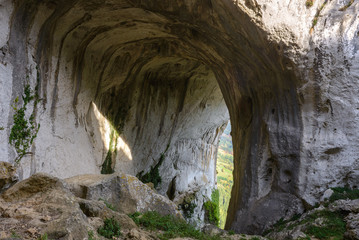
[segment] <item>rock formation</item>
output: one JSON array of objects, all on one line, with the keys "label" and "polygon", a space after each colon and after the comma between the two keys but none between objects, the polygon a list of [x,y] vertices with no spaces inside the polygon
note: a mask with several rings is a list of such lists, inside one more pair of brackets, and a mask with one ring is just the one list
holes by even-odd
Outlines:
[{"label": "rock formation", "polygon": [[228,119],[227,106],[232,125],[235,164],[234,169],[234,183],[226,228],[241,232],[261,232],[282,217],[289,217],[314,204],[328,187],[347,184],[353,187],[358,187],[358,123],[359,35],[359,2],[346,0],[335,1],[317,0],[312,7],[304,1],[260,0],[199,0],[193,1],[85,0],[2,0],[0,7],[0,101],[0,128],[0,159],[12,163],[17,155],[9,141],[16,113],[11,106],[23,104],[24,91],[29,84],[34,94],[25,112],[28,117],[32,114],[40,129],[20,165],[20,178],[26,178],[41,170],[63,178],[81,174],[106,172],[147,173],[157,165],[162,179],[157,188],[159,192],[172,198],[196,188],[206,186],[205,193],[215,187],[215,160],[217,143],[222,127]]}]

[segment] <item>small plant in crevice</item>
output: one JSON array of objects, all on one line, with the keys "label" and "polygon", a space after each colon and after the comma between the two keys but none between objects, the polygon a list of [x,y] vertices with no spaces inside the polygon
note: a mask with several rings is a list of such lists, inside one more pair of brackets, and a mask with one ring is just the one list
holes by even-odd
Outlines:
[{"label": "small plant in crevice", "polygon": [[339,11],[344,11],[351,6],[354,2],[354,0],[350,0],[346,5],[339,9]]},{"label": "small plant in crevice", "polygon": [[[30,84],[26,83],[24,90],[24,94],[22,96],[23,103],[20,107],[19,101],[19,97],[16,98],[12,107],[15,112],[13,118],[13,124],[10,131],[9,143],[14,146],[17,154],[17,156],[14,160],[16,164],[19,164],[21,160],[25,155],[32,154],[29,150],[32,145],[34,140],[37,136],[40,126],[40,124],[36,124],[35,119],[35,111],[37,107],[39,100],[37,93],[37,86],[35,89],[35,94],[31,89]],[[27,108],[29,103],[33,102],[33,111],[29,117],[26,114]]]},{"label": "small plant in crevice", "polygon": [[104,199],[100,198],[99,201],[103,201],[107,208],[111,209],[113,211],[117,211],[115,207],[107,201]]},{"label": "small plant in crevice", "polygon": [[154,188],[158,188],[157,187],[162,181],[162,179],[159,172],[159,168],[163,162],[165,158],[165,155],[168,150],[170,145],[168,144],[165,151],[162,153],[161,154],[157,164],[153,167],[151,165],[151,167],[150,171],[145,174],[142,173],[144,173],[143,171],[139,172],[136,176],[138,179],[144,183],[147,183],[152,182],[154,186]]},{"label": "small plant in crevice", "polygon": [[218,189],[215,189],[212,193],[211,197],[211,201],[206,201],[203,206],[205,208],[208,221],[217,226],[219,225],[219,193]]},{"label": "small plant in crevice", "polygon": [[95,240],[94,232],[91,230],[89,231],[88,232],[88,240]]},{"label": "small plant in crevice", "polygon": [[118,222],[113,218],[108,218],[104,220],[104,226],[99,228],[98,231],[99,234],[104,237],[108,239],[112,239],[113,237],[117,237],[121,236],[121,228]]},{"label": "small plant in crevice", "polygon": [[191,218],[194,212],[194,209],[198,206],[190,200],[184,200],[179,206],[182,211],[184,215],[187,219]]},{"label": "small plant in crevice", "polygon": [[40,236],[37,240],[48,240],[48,236],[45,232],[45,234]]},{"label": "small plant in crevice", "polygon": [[313,6],[314,2],[314,0],[306,0],[305,6],[306,5],[308,7],[309,7]]},{"label": "small plant in crevice", "polygon": [[4,128],[4,127],[0,127],[0,131],[5,129]]},{"label": "small plant in crevice", "polygon": [[325,0],[324,2],[317,11],[315,15],[313,21],[312,19],[312,24],[310,32],[312,32],[317,23],[321,12],[325,6],[327,4],[328,0]]}]

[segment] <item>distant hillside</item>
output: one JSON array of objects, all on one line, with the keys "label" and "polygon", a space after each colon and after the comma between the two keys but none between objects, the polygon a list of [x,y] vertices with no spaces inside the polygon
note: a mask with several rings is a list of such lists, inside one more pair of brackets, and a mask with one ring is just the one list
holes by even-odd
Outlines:
[{"label": "distant hillside", "polygon": [[230,134],[231,130],[230,122],[221,137],[218,151],[217,160],[217,183],[219,191],[220,197],[219,203],[220,213],[220,227],[223,228],[225,224],[229,202],[231,194],[231,191],[233,183],[233,174],[232,176],[233,168],[233,153],[232,138]]}]

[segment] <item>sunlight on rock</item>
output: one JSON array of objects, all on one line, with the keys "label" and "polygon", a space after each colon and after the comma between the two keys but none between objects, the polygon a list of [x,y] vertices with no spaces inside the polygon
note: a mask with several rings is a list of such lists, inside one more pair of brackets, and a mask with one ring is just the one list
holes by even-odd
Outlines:
[{"label": "sunlight on rock", "polygon": [[128,145],[119,135],[117,131],[107,118],[103,116],[103,115],[98,109],[98,108],[94,102],[92,102],[93,107],[95,116],[98,121],[100,128],[101,136],[105,146],[106,151],[110,150],[114,136],[116,140],[114,146],[118,153],[125,156],[128,160],[132,161],[132,154],[130,149]]}]

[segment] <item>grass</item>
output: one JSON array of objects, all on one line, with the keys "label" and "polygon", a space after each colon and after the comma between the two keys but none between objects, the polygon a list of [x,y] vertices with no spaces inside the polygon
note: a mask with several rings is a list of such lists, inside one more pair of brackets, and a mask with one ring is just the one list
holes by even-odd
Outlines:
[{"label": "grass", "polygon": [[200,231],[193,226],[182,220],[170,215],[163,216],[156,212],[147,212],[143,214],[137,212],[128,216],[130,216],[136,224],[141,226],[149,230],[161,230],[157,237],[161,240],[166,240],[177,237],[188,237],[201,240],[215,240],[226,239],[221,236],[211,236],[204,233]]},{"label": "grass", "polygon": [[104,222],[104,226],[99,228],[98,231],[98,233],[106,238],[111,239],[114,237],[119,237],[121,234],[121,229],[119,224],[115,219],[111,218],[110,219],[106,218]]},{"label": "grass", "polygon": [[48,235],[45,233],[45,234],[41,236],[36,240],[48,240]]},{"label": "grass", "polygon": [[[345,215],[340,212],[333,212],[326,210],[321,211],[317,211],[310,215],[309,216],[309,222],[308,226],[304,232],[315,237],[319,239],[327,240],[331,239],[332,240],[338,240],[343,239],[344,235],[346,231],[346,224],[344,220]],[[323,218],[324,220],[323,224],[319,225],[315,224],[315,220],[319,218]]]},{"label": "grass", "polygon": [[344,199],[349,199],[353,200],[355,199],[359,199],[359,189],[351,189],[344,187],[336,187],[334,188],[330,188],[334,191],[332,195],[330,196],[329,201],[329,202],[333,202],[337,200]]}]

